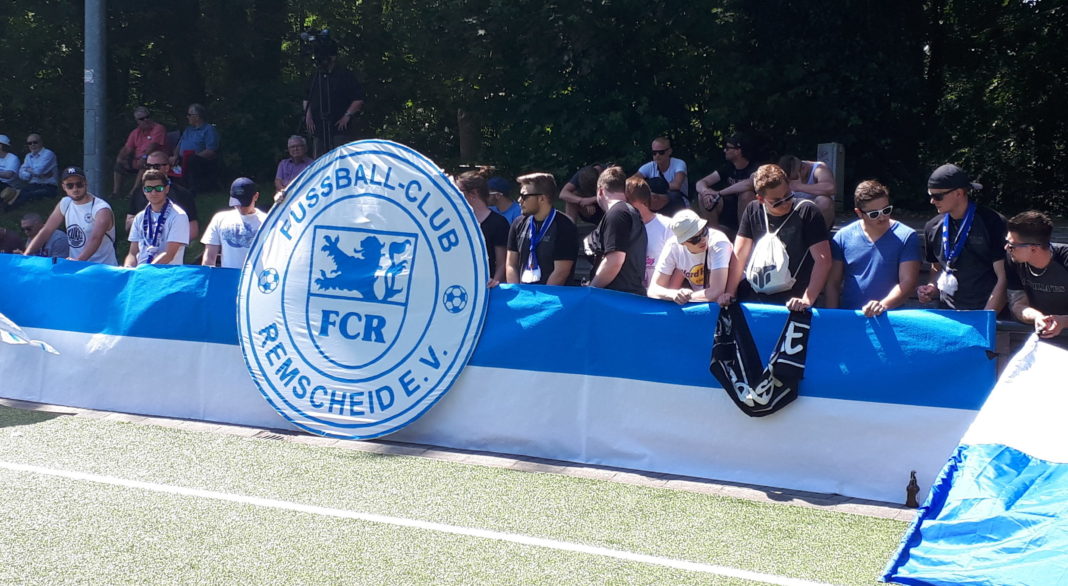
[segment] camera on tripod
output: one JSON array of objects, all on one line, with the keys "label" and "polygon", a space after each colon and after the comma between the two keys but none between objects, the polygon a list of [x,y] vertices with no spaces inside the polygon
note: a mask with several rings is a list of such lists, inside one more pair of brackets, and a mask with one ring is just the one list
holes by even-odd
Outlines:
[{"label": "camera on tripod", "polygon": [[337,55],[338,49],[337,43],[331,38],[329,29],[323,29],[319,30],[309,29],[300,33],[301,47],[301,52],[311,56],[313,62],[324,62],[329,58]]}]

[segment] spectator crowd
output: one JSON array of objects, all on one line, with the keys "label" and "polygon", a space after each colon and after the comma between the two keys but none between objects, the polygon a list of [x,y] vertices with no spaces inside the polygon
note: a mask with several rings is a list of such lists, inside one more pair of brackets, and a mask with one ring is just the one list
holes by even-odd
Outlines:
[{"label": "spectator crowd", "polygon": [[[553,174],[532,172],[510,180],[486,168],[459,174],[454,181],[481,225],[489,261],[489,284],[584,285],[683,303],[749,301],[783,305],[795,312],[817,306],[857,310],[869,317],[916,303],[944,309],[1005,311],[1046,338],[1057,337],[1068,323],[1068,245],[1052,242],[1053,221],[1040,211],[1027,211],[1008,219],[975,200],[983,188],[956,164],[941,165],[928,176],[928,195],[936,213],[919,234],[895,218],[890,190],[874,178],[854,187],[854,221],[833,232],[839,187],[827,163],[786,155],[774,163],[757,160],[741,134],[724,141],[724,164],[691,185],[686,162],[674,156],[671,139],[661,136],[651,140],[650,160],[631,173],[610,162],[582,166],[560,189]],[[217,182],[220,137],[202,105],[190,104],[187,127],[171,134],[142,106],[133,110],[134,126],[114,161],[111,201],[124,196],[129,203],[124,227],[131,245],[122,265],[182,264],[190,240],[199,237],[205,248],[200,262],[207,266],[240,267],[266,214],[256,207],[261,198],[253,181],[241,176],[230,184],[230,207],[215,214],[201,234],[196,198]],[[28,212],[21,219],[22,236],[0,232],[0,251],[116,264],[116,221],[109,201],[89,193],[85,171],[76,166],[61,167],[39,134],[30,134],[21,161],[7,135],[0,135],[0,204],[6,209],[28,200],[60,198],[47,218]],[[313,162],[305,137],[295,134],[286,141],[288,156],[278,163],[274,186],[279,200],[288,184]],[[348,89],[357,99],[334,100],[346,106],[334,129],[341,132],[362,105],[362,92]],[[592,266],[587,279],[575,277],[580,258]],[[921,265],[929,264],[928,279],[920,283]],[[313,102],[307,115],[322,116]]]}]

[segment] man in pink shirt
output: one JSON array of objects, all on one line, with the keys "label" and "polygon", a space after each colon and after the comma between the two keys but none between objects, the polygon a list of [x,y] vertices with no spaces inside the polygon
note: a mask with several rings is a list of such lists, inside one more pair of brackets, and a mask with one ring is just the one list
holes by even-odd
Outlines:
[{"label": "man in pink shirt", "polygon": [[[130,175],[139,176],[144,167],[148,154],[157,150],[164,150],[166,141],[166,130],[164,126],[150,118],[150,112],[145,106],[138,106],[133,113],[136,124],[135,130],[131,131],[124,145],[117,155],[114,170],[114,179],[112,197],[113,201],[118,197],[121,191],[124,175]],[[133,186],[137,185],[136,178]]]}]

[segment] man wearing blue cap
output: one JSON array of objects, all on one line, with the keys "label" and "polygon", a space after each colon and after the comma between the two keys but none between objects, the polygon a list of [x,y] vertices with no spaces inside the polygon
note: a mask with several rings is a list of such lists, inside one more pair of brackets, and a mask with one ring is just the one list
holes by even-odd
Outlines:
[{"label": "man wearing blue cap", "polygon": [[963,310],[991,310],[997,312],[1005,305],[1007,284],[1004,247],[1007,232],[1005,219],[995,211],[977,204],[970,198],[971,192],[982,190],[982,185],[972,182],[967,173],[956,165],[944,164],[934,171],[928,180],[928,193],[939,214],[925,225],[924,234],[927,261],[931,263],[930,282],[917,288],[918,300],[926,304],[937,299],[940,308]]},{"label": "man wearing blue cap", "polygon": [[266,213],[256,208],[259,193],[254,182],[247,177],[241,177],[233,181],[230,190],[230,201],[231,209],[219,212],[214,216],[206,229],[201,241],[205,246],[202,265],[215,267],[221,251],[221,261],[220,266],[228,268],[241,268],[249,251],[254,238],[266,217]]},{"label": "man wearing blue cap", "polygon": [[512,186],[508,180],[502,177],[492,177],[487,182],[487,186],[489,190],[489,197],[488,202],[490,210],[496,212],[501,215],[508,221],[509,225],[522,213],[521,206],[511,198],[509,194]]}]

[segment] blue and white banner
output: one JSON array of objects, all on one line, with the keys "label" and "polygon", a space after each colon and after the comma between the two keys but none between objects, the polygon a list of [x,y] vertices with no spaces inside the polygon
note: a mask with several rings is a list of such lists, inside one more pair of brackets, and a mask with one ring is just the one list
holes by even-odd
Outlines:
[{"label": "blue and white banner", "polygon": [[1068,352],[1033,336],[1009,364],[993,392],[938,477],[928,497],[884,575],[882,580],[901,584],[1054,586],[1068,583],[1068,436],[1063,429],[1068,408],[1065,380]]},{"label": "blue and white banner", "polygon": [[[903,503],[911,470],[926,488],[952,452],[993,386],[995,363],[986,356],[993,344],[995,322],[989,312],[896,311],[870,320],[852,311],[818,310],[813,314],[806,372],[795,401],[778,413],[757,420],[742,414],[707,370],[718,307],[701,303],[686,306],[610,291],[584,288],[508,285],[490,289],[484,329],[478,344],[451,391],[424,416],[389,438],[434,445],[508,453]],[[6,286],[0,309],[34,338],[46,340],[65,356],[62,361],[30,347],[6,346],[0,353],[0,396],[83,407],[274,428],[293,428],[262,397],[246,370],[238,342],[237,311],[238,270],[185,266],[147,266],[132,270],[68,261],[0,255],[0,281]],[[752,305],[744,308],[760,356],[770,356],[787,314],[786,308]]]}]

